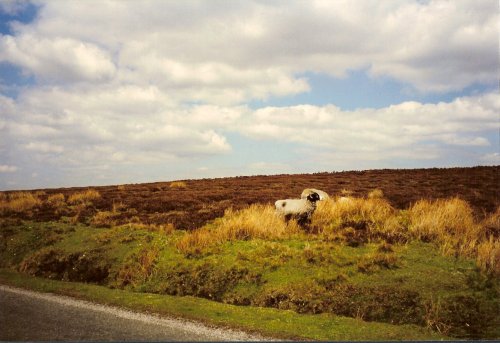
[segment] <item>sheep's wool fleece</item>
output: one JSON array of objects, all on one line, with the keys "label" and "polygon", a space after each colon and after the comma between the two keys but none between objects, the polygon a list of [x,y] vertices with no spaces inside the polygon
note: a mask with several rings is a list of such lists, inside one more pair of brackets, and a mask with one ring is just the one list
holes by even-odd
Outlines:
[{"label": "sheep's wool fleece", "polygon": [[292,214],[309,213],[315,210],[315,204],[310,202],[305,199],[287,199],[285,200],[280,200],[276,201],[275,206],[277,211],[286,215],[288,214]]},{"label": "sheep's wool fleece", "polygon": [[301,195],[301,199],[306,199],[307,197],[308,196],[313,193],[317,193],[319,196],[321,201],[329,198],[329,195],[325,192],[321,190],[310,188],[306,188],[308,189],[304,189]]}]

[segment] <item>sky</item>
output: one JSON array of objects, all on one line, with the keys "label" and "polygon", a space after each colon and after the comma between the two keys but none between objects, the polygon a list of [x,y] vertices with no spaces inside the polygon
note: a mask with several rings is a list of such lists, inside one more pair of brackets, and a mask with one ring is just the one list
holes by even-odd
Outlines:
[{"label": "sky", "polygon": [[464,167],[482,165],[500,165],[499,5],[497,0],[345,0],[269,1],[265,0],[109,1],[98,0],[32,1],[0,0],[0,190],[106,185],[247,175],[307,173],[390,168]]}]

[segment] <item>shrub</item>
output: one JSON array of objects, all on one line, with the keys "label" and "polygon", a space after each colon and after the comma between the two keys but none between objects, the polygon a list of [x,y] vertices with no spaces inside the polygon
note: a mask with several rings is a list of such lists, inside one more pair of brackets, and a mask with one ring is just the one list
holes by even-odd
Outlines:
[{"label": "shrub", "polygon": [[484,219],[481,223],[481,225],[484,231],[486,238],[492,237],[496,239],[500,239],[500,206],[496,207],[496,211],[492,213]]},{"label": "shrub", "polygon": [[164,224],[145,224],[141,223],[139,218],[136,217],[138,221],[134,222],[129,222],[131,223],[127,224],[128,228],[132,229],[133,230],[146,230],[150,232],[156,232],[167,235],[172,233],[176,230],[175,229],[174,225],[170,223]]},{"label": "shrub", "polygon": [[497,237],[496,239],[491,235],[488,240],[483,242],[478,245],[477,252],[477,263],[480,268],[491,273],[496,276],[500,276],[500,241]]},{"label": "shrub", "polygon": [[121,286],[125,286],[129,285],[136,286],[142,284],[150,278],[155,269],[160,249],[156,246],[147,246],[137,253],[132,255],[126,263],[122,267],[118,273],[117,279]]},{"label": "shrub", "polygon": [[64,207],[66,205],[65,200],[65,196],[61,193],[57,193],[59,194],[54,194],[49,196],[46,201],[47,204],[51,207],[57,209]]},{"label": "shrub", "polygon": [[380,199],[384,197],[384,194],[382,190],[378,189],[374,189],[368,193],[368,198],[371,199]]},{"label": "shrub", "polygon": [[97,227],[111,227],[116,225],[116,217],[117,213],[116,212],[108,211],[98,211],[92,218],[91,220],[91,224]]},{"label": "shrub", "polygon": [[93,201],[98,199],[101,197],[99,192],[95,190],[91,189],[89,189],[83,192],[78,192],[71,195],[68,200],[68,203],[74,205],[81,205],[90,206],[93,202]]},{"label": "shrub", "polygon": [[475,295],[457,295],[444,298],[432,299],[424,303],[425,310],[424,317],[427,326],[443,334],[461,338],[474,339],[485,338],[489,339],[498,337],[496,332],[499,324],[498,313],[498,302],[493,302]]},{"label": "shrub", "polygon": [[3,212],[8,212],[23,213],[28,211],[42,204],[42,201],[38,197],[38,196],[29,192],[15,192],[8,196],[9,200],[4,200],[1,202],[0,209]]},{"label": "shrub", "polygon": [[170,183],[169,187],[172,188],[177,188],[179,189],[188,187],[187,186],[187,184],[183,181],[174,181]]},{"label": "shrub", "polygon": [[68,253],[60,249],[48,247],[35,252],[24,259],[20,265],[19,270],[24,273],[31,275],[61,280],[102,283],[108,277],[110,266],[109,264],[98,251],[91,251],[72,253]]},{"label": "shrub", "polygon": [[390,220],[395,217],[396,213],[395,209],[384,199],[378,198],[365,199],[359,198],[346,198],[349,200],[328,199],[319,203],[312,217],[311,226],[320,233],[336,231],[345,227],[351,227],[355,229],[364,229],[369,230],[373,234],[377,232],[396,231],[399,227],[390,223]]},{"label": "shrub", "polygon": [[452,198],[450,199],[442,199],[434,201],[422,200],[419,201],[409,209],[409,220],[410,218],[409,230],[410,234],[424,241],[438,241],[444,254],[456,254],[464,256],[474,257],[477,250],[477,245],[484,237],[480,226],[475,222],[472,209],[468,203],[458,198]]},{"label": "shrub", "polygon": [[247,208],[239,211],[235,211],[231,209],[226,210],[224,216],[215,220],[212,224],[209,224],[199,229],[186,234],[177,244],[177,248],[182,252],[187,254],[198,253],[205,248],[211,246],[223,243],[228,241],[243,240],[247,240],[255,238],[264,239],[278,239],[288,237],[292,234],[299,232],[300,229],[296,222],[292,220],[286,223],[275,213],[275,209],[269,205],[254,204]]},{"label": "shrub", "polygon": [[391,253],[375,253],[377,254],[370,255],[358,262],[357,266],[359,271],[363,273],[370,273],[376,271],[380,269],[393,269],[398,268],[397,263],[398,259],[396,255]]}]

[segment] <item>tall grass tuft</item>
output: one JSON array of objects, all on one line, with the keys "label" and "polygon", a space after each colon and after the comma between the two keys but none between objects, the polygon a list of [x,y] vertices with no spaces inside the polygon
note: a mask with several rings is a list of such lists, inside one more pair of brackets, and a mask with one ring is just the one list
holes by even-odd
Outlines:
[{"label": "tall grass tuft", "polygon": [[491,235],[488,240],[483,242],[478,245],[477,252],[477,263],[480,268],[487,271],[496,276],[500,276],[500,241],[497,237],[496,239]]},{"label": "tall grass tuft", "polygon": [[367,199],[359,198],[348,198],[327,199],[318,203],[317,208],[312,217],[311,224],[319,233],[332,231],[358,223],[364,223],[371,230],[385,230],[394,226],[391,224],[389,228],[387,225],[391,218],[395,216],[396,211],[385,199],[376,197]]},{"label": "tall grass tuft", "polygon": [[382,190],[378,189],[374,189],[368,193],[368,198],[373,199],[379,199],[384,198],[384,194]]},{"label": "tall grass tuft", "polygon": [[174,181],[170,183],[169,187],[172,188],[182,189],[187,187],[187,184],[183,181]]},{"label": "tall grass tuft", "polygon": [[37,195],[29,192],[16,192],[6,196],[4,196],[0,202],[0,213],[8,212],[23,213],[29,211],[35,207],[41,206],[42,202]]},{"label": "tall grass tuft", "polygon": [[298,224],[294,221],[284,222],[281,217],[276,214],[274,208],[269,205],[254,204],[245,209],[237,211],[230,209],[226,210],[224,216],[216,220],[212,223],[192,232],[186,234],[177,244],[177,248],[182,252],[187,254],[200,252],[205,248],[229,241],[242,240],[247,240],[255,238],[262,239],[278,239],[287,237],[300,231]]},{"label": "tall grass tuft", "polygon": [[439,243],[443,253],[450,255],[458,255],[472,257],[476,255],[478,244],[484,240],[484,231],[480,225],[475,221],[472,209],[468,203],[458,198],[452,198],[450,199],[441,199],[433,201],[421,200],[414,204],[408,211],[409,217],[409,230],[410,234],[424,241],[435,241]]},{"label": "tall grass tuft", "polygon": [[93,189],[89,189],[87,190],[82,192],[78,192],[71,195],[68,199],[68,203],[74,205],[84,205],[88,206],[92,204],[92,202],[100,198],[101,197],[99,192]]},{"label": "tall grass tuft", "polygon": [[153,275],[159,255],[160,250],[158,246],[153,245],[145,247],[137,253],[131,256],[128,262],[123,265],[119,271],[117,277],[120,286],[125,286],[129,285],[135,286],[143,284],[146,281]]},{"label": "tall grass tuft", "polygon": [[66,205],[65,201],[65,197],[62,193],[59,193],[48,196],[46,203],[51,207],[57,209],[65,206]]}]

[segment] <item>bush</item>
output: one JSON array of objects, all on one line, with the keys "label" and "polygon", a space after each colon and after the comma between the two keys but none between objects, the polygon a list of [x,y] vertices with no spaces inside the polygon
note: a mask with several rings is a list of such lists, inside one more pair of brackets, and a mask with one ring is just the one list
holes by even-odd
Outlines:
[{"label": "bush", "polygon": [[409,233],[423,241],[437,241],[440,245],[443,253],[450,255],[454,254],[471,257],[475,257],[478,243],[484,239],[480,225],[475,222],[472,209],[468,203],[458,198],[453,198],[449,199],[442,199],[434,201],[422,200],[419,201],[409,209]]},{"label": "bush", "polygon": [[374,189],[368,193],[368,198],[371,199],[380,199],[384,197],[384,194],[382,190],[378,189]]},{"label": "bush", "polygon": [[0,201],[0,211],[3,212],[26,213],[35,207],[41,206],[42,202],[37,195],[29,192],[16,192],[9,195],[10,196],[5,196],[3,200]]},{"label": "bush", "polygon": [[231,209],[226,210],[224,216],[205,226],[199,229],[186,234],[177,244],[177,248],[182,252],[186,254],[198,254],[205,248],[229,241],[242,240],[247,240],[256,238],[263,239],[279,239],[288,237],[292,234],[299,232],[300,228],[295,221],[290,221],[286,223],[275,213],[275,209],[268,205],[255,204],[245,209],[238,211],[234,211]]},{"label": "bush", "polygon": [[50,248],[44,248],[26,257],[21,263],[19,269],[22,272],[34,276],[38,276],[55,279],[82,282],[88,282],[101,283],[108,277],[110,265],[103,259],[101,254],[97,251],[92,251],[72,253],[67,253],[60,249]]},{"label": "bush", "polygon": [[171,188],[175,188],[179,189],[186,188],[187,186],[187,184],[183,181],[174,181],[170,183],[169,187]]},{"label": "bush", "polygon": [[145,247],[137,253],[132,255],[128,260],[121,268],[117,277],[120,286],[132,285],[133,287],[144,284],[152,275],[155,269],[160,249],[156,246],[148,246],[150,247]]},{"label": "bush", "polygon": [[49,196],[46,201],[49,206],[56,209],[59,209],[65,206],[66,205],[65,200],[65,196],[61,193],[57,193],[59,194],[54,194]]},{"label": "bush", "polygon": [[99,192],[95,190],[91,189],[90,189],[83,192],[78,192],[71,195],[68,200],[68,203],[74,205],[83,205],[88,206],[92,205],[93,202],[101,197]]},{"label": "bush", "polygon": [[379,253],[381,252],[371,255],[370,255],[358,262],[357,266],[359,271],[363,273],[370,273],[382,269],[393,269],[398,268],[397,261],[398,263],[398,259],[396,255],[391,253]]},{"label": "bush", "polygon": [[477,263],[480,268],[496,276],[500,276],[500,241],[498,238],[496,239],[491,235],[488,240],[483,242],[478,245],[477,252]]},{"label": "bush", "polygon": [[431,299],[425,303],[425,312],[424,316],[427,326],[434,330],[446,335],[450,335],[454,337],[470,339],[498,339],[498,328],[500,324],[498,317],[498,301],[495,302],[472,295],[457,295],[445,298]]},{"label": "bush", "polygon": [[101,227],[108,227],[108,228],[116,225],[117,221],[116,220],[117,213],[116,212],[108,211],[99,211],[92,217],[91,222],[92,226]]},{"label": "bush", "polygon": [[317,208],[312,217],[311,224],[315,231],[331,237],[332,234],[340,237],[352,246],[356,246],[367,241],[371,238],[386,238],[392,241],[401,240],[400,236],[402,235],[403,231],[397,217],[397,212],[385,199],[379,198],[371,198],[367,199],[357,198],[340,198],[338,199],[329,199],[319,202]]}]

